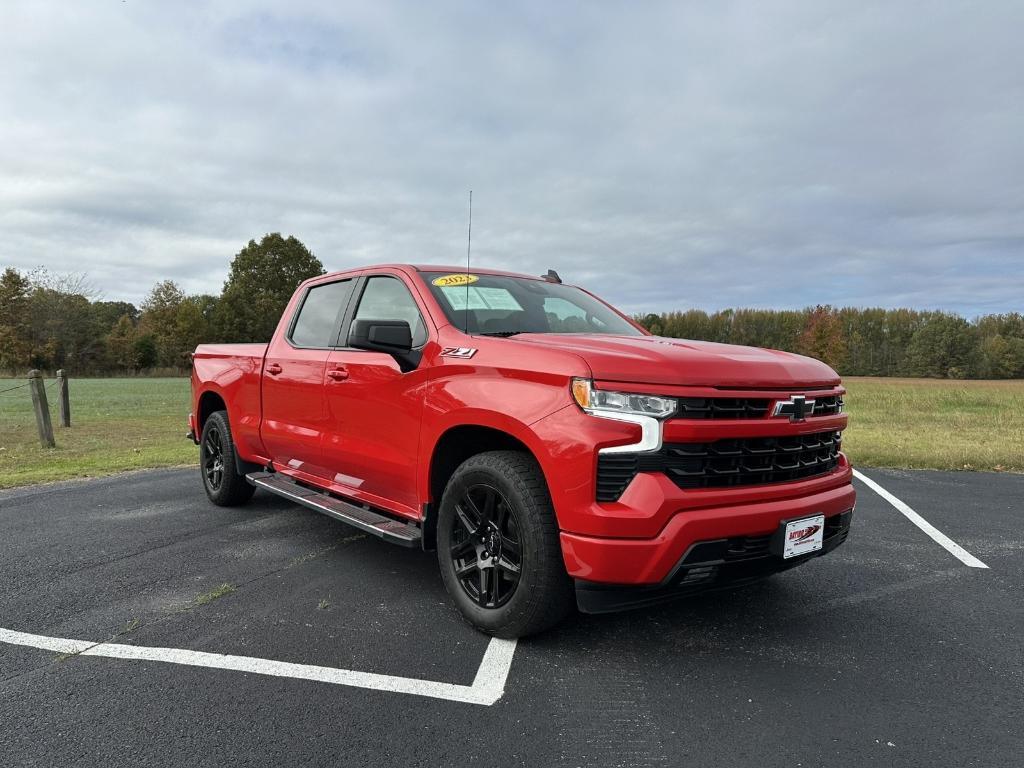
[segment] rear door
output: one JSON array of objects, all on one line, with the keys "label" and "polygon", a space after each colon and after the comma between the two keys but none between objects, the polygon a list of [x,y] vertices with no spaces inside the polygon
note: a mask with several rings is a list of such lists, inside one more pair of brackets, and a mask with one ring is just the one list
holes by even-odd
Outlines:
[{"label": "rear door", "polygon": [[[330,427],[323,440],[324,461],[333,474],[332,479],[346,495],[416,518],[420,517],[416,489],[417,452],[426,373],[422,367],[404,373],[391,354],[344,347],[348,330],[347,326],[343,331],[339,348],[330,352],[326,369],[326,410]],[[406,320],[411,324],[414,348],[422,349],[436,331],[428,323],[418,297],[400,276],[394,273],[377,273],[363,277],[357,289],[356,306],[346,316],[346,325],[357,319]]]},{"label": "rear door", "polygon": [[321,439],[328,425],[324,392],[324,372],[330,350],[336,343],[341,320],[347,309],[356,280],[349,278],[316,284],[307,288],[284,333],[277,334],[267,350],[262,377],[262,414],[261,435],[265,447],[272,460],[290,469],[319,477],[325,476],[321,451]]}]

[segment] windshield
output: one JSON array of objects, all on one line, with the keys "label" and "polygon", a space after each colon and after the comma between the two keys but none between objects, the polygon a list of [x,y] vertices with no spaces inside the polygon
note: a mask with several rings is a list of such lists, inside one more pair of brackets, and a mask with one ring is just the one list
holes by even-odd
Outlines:
[{"label": "windshield", "polygon": [[440,272],[425,272],[423,276],[449,321],[455,326],[467,330],[470,334],[509,336],[521,333],[569,333],[643,335],[640,331],[602,302],[578,288],[542,280],[486,274],[451,274]]}]

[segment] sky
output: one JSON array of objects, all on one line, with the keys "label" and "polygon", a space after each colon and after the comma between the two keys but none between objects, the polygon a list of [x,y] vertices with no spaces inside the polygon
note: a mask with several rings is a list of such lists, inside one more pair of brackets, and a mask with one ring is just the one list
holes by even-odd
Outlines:
[{"label": "sky", "polygon": [[102,298],[140,302],[158,280],[173,279],[188,293],[219,293],[232,257],[250,240],[275,231],[296,236],[331,270],[384,262],[461,264],[466,259],[467,191],[473,189],[473,264],[538,274],[554,267],[566,282],[584,285],[628,312],[739,306],[789,308],[817,305],[939,308],[968,315],[1024,309],[1024,2],[538,2],[187,2],[7,0],[0,12],[0,266],[83,274]]}]

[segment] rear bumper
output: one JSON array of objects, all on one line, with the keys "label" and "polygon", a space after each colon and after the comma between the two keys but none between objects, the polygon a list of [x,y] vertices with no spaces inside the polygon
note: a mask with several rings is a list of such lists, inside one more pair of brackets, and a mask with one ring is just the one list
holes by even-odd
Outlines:
[{"label": "rear bumper", "polygon": [[784,499],[681,510],[672,516],[656,536],[649,538],[598,537],[563,531],[560,535],[563,557],[569,575],[578,580],[591,583],[622,585],[667,586],[685,556],[696,544],[744,538],[763,538],[773,534],[784,520],[819,514],[825,514],[827,525],[830,519],[854,508],[856,495],[849,478],[849,469],[845,468],[843,484],[813,493]]},{"label": "rear bumper", "polygon": [[797,566],[831,551],[843,543],[848,535],[854,511],[850,510],[826,518],[825,535],[822,549],[817,552],[787,560],[770,551],[770,536],[756,537],[740,537],[697,542],[690,547],[661,584],[627,586],[576,580],[576,595],[579,608],[583,613],[604,613],[648,606],[703,592],[732,588],[757,581],[771,575]]}]

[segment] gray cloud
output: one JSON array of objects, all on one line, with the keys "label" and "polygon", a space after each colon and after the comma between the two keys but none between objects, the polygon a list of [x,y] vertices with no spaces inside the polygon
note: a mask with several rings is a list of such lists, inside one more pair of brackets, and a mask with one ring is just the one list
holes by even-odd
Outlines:
[{"label": "gray cloud", "polygon": [[474,188],[474,253],[477,264],[538,273],[552,267],[631,311],[744,305],[790,307],[819,303],[947,308],[968,314],[1024,309],[1024,146],[1024,59],[1017,39],[1024,13],[1017,3],[961,3],[353,4],[298,2],[279,4],[16,3],[3,8],[0,38],[0,265],[86,272],[107,297],[139,301],[157,279],[174,278],[189,292],[218,292],[232,255],[249,239],[273,230],[297,235],[332,269],[379,261],[462,262],[465,247],[466,191]]}]

